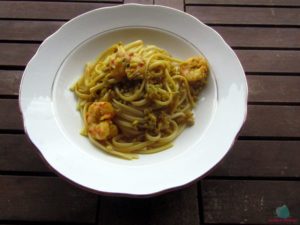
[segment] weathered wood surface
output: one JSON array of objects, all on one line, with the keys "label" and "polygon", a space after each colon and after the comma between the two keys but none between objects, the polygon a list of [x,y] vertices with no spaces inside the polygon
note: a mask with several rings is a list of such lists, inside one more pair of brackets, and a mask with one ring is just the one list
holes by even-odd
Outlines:
[{"label": "weathered wood surface", "polygon": [[96,221],[97,199],[98,199],[96,195],[81,190],[55,177],[37,177],[7,176],[0,176],[0,219],[3,220],[39,221],[66,222],[79,222],[92,223]]},{"label": "weathered wood surface", "polygon": [[204,5],[210,4],[208,5],[230,5],[249,6],[295,6],[300,6],[300,2],[297,0],[250,0],[252,1],[246,0],[225,0],[227,1],[221,0],[185,0],[186,5],[187,4]]},{"label": "weathered wood surface", "polygon": [[287,49],[292,48],[300,48],[299,38],[300,39],[300,28],[264,27],[250,27],[216,26],[211,27],[219,32],[225,40],[232,47],[236,47],[261,48],[283,48]]},{"label": "weathered wood surface", "polygon": [[[299,205],[300,193],[300,183],[297,181],[274,181],[226,180],[203,180],[202,185],[204,219],[205,223],[243,224],[270,224],[272,220],[278,218],[276,215],[276,209],[284,204],[290,209],[290,219],[294,219],[294,224],[299,224],[299,219],[300,209]],[[278,224],[283,224],[286,222],[282,221]]]},{"label": "weathered wood surface", "polygon": [[110,197],[102,197],[100,204],[99,224],[119,225],[141,225],[139,224],[148,225],[164,225],[168,224],[177,225],[199,225],[199,211],[197,197],[197,188],[195,184],[182,190],[178,190],[171,193],[164,194],[156,197],[144,199],[134,199]]},{"label": "weathered wood surface", "polygon": [[243,25],[265,25],[296,26],[300,26],[300,8],[277,8],[255,7],[242,7],[230,6],[226,7],[218,6],[186,6],[186,12],[190,13],[200,19],[202,22],[210,24]]},{"label": "weathered wood surface", "polygon": [[239,140],[234,145],[229,153],[221,163],[209,176],[236,177],[293,177],[297,178],[300,177],[300,156],[299,152],[300,146],[300,141],[277,141]]},{"label": "weathered wood surface", "polygon": [[17,41],[42,41],[47,37],[53,33],[60,27],[64,24],[64,22],[54,21],[32,21],[12,20],[0,20],[0,27],[1,31],[0,36],[0,40]]},{"label": "weathered wood surface", "polygon": [[18,19],[31,19],[54,20],[68,20],[76,16],[91,10],[102,7],[108,6],[115,5],[110,3],[78,2],[53,2],[31,1],[0,1],[0,18]]},{"label": "weathered wood surface", "polygon": [[41,159],[38,154],[37,150],[35,147],[24,134],[0,134],[0,172],[16,171],[25,172],[48,172],[50,171],[43,161]]}]

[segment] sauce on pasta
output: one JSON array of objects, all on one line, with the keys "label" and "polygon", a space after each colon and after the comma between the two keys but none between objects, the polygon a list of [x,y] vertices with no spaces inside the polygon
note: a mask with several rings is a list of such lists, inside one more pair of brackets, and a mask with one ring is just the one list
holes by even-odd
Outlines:
[{"label": "sauce on pasta", "polygon": [[174,58],[165,50],[153,45],[145,45],[141,39],[128,44],[118,43],[105,50],[94,62],[87,63],[83,74],[71,88],[78,100],[77,107],[83,118],[83,127],[81,134],[89,138],[92,143],[102,150],[112,155],[127,159],[133,159],[138,158],[138,154],[148,154],[162,151],[171,147],[174,139],[188,126],[194,125],[194,118],[192,110],[199,94],[206,84],[209,72],[207,61],[203,56],[195,56],[185,60]]}]

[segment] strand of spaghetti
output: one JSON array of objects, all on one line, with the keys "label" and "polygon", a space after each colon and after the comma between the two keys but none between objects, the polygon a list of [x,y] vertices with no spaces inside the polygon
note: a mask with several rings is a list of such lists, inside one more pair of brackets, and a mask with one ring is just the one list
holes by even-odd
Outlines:
[{"label": "strand of spaghetti", "polygon": [[105,87],[106,86],[105,82],[101,83],[100,83],[90,88],[90,92],[93,93],[94,93],[99,90]]},{"label": "strand of spaghetti", "polygon": [[112,144],[117,147],[120,148],[125,147],[129,147],[134,143],[119,142],[118,143],[118,139],[122,138],[120,136],[120,135],[113,137],[112,140]]},{"label": "strand of spaghetti", "polygon": [[143,99],[135,101],[132,101],[131,104],[135,106],[145,106],[148,102],[148,100],[144,98]]},{"label": "strand of spaghetti", "polygon": [[159,132],[156,136],[150,135],[147,131],[145,134],[146,139],[150,141],[154,142],[158,141],[161,137],[161,135]]},{"label": "strand of spaghetti", "polygon": [[132,127],[132,123],[122,120],[118,118],[116,118],[115,121],[119,126],[134,129]]},{"label": "strand of spaghetti", "polygon": [[125,153],[119,152],[112,149],[110,145],[110,148],[103,145],[96,140],[92,137],[89,134],[88,136],[89,140],[97,147],[110,154],[126,159],[130,160],[133,159],[137,159],[138,157],[138,155],[137,154]]},{"label": "strand of spaghetti", "polygon": [[170,142],[177,137],[177,134],[179,130],[178,127],[177,123],[173,120],[171,120],[170,123],[174,127],[173,130],[170,135],[165,137],[161,137],[159,141],[157,142],[159,143],[163,143]]},{"label": "strand of spaghetti", "polygon": [[187,92],[188,96],[189,99],[193,107],[195,104],[195,103],[192,96],[191,95],[191,94],[188,82],[186,78],[186,77],[180,75],[177,75],[173,76],[173,79],[178,79],[183,80],[186,87]]},{"label": "strand of spaghetti", "polygon": [[178,117],[185,116],[185,113],[181,112],[176,112],[178,113],[175,113],[171,115],[171,119],[174,119]]},{"label": "strand of spaghetti", "polygon": [[123,132],[124,133],[127,135],[137,135],[141,133],[137,130],[133,128],[132,124],[126,121],[118,119],[117,117],[114,121]]},{"label": "strand of spaghetti", "polygon": [[143,154],[150,154],[157,153],[163,151],[172,147],[174,145],[171,143],[170,143],[163,145],[163,146],[151,148],[152,149],[142,150],[141,150],[136,153]]},{"label": "strand of spaghetti", "polygon": [[92,80],[88,82],[86,82],[86,86],[90,88],[93,86],[95,86],[99,80],[103,79],[106,75],[105,73],[101,73],[97,75],[93,77],[92,76]]},{"label": "strand of spaghetti", "polygon": [[121,111],[122,112],[117,112],[117,116],[121,118],[126,120],[127,121],[134,122],[132,121],[145,122],[145,118],[143,117],[134,116],[129,114],[127,114]]},{"label": "strand of spaghetti", "polygon": [[143,91],[145,83],[145,80],[143,80],[142,84],[140,86],[132,95],[126,96],[122,94],[117,86],[116,85],[114,89],[115,91],[122,100],[126,101],[130,102],[128,101],[133,101],[142,96],[141,95],[141,94]]},{"label": "strand of spaghetti", "polygon": [[143,112],[132,107],[128,106],[124,104],[123,104],[115,99],[113,99],[113,105],[114,103],[115,107],[121,109],[119,110],[124,110],[126,112],[134,114],[132,115],[140,116],[144,116]]},{"label": "strand of spaghetti", "polygon": [[157,53],[153,55],[152,55],[150,60],[155,59],[153,58],[158,58],[171,61],[171,62],[182,63],[183,63],[183,61],[179,59],[171,57],[167,55],[165,55],[161,53]]},{"label": "strand of spaghetti", "polygon": [[174,93],[175,91],[179,91],[178,90],[175,83],[174,79],[170,76],[169,71],[170,70],[165,69],[166,80],[170,83],[173,88]]},{"label": "strand of spaghetti", "polygon": [[74,90],[77,96],[81,98],[82,99],[88,100],[92,98],[92,95],[90,94],[81,93],[78,89],[77,85]]},{"label": "strand of spaghetti", "polygon": [[125,51],[126,50],[129,50],[133,48],[135,48],[139,46],[142,46],[144,44],[142,40],[139,40],[132,42],[124,46]]},{"label": "strand of spaghetti", "polygon": [[[123,153],[129,153],[140,150],[153,143],[152,141],[147,141],[143,142],[135,144],[129,145],[131,146],[117,147],[115,145],[116,150],[117,150]],[[122,145],[120,142],[119,145]]]}]

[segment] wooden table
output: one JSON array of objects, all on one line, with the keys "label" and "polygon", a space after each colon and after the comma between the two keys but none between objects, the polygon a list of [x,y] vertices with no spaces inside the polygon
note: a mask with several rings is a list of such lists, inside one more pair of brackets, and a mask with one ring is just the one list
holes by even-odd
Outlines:
[{"label": "wooden table", "polygon": [[[25,137],[20,113],[18,107],[18,92],[21,76],[26,65],[44,39],[56,30],[68,20],[82,13],[100,7],[122,4],[122,0],[91,1],[85,0],[77,1],[0,1],[0,224],[57,224],[58,222],[66,224],[134,225],[154,224],[163,225],[234,224],[238,223],[253,224],[300,224],[300,50],[300,0],[201,0],[154,0],[155,4],[167,5],[190,13],[218,31],[236,52],[241,61],[246,72],[249,86],[249,110],[247,120],[232,150],[218,168],[203,180],[186,188],[156,197],[145,199],[134,199],[115,197],[107,197],[89,193],[71,185],[57,176],[47,168],[38,156],[35,148]],[[276,217],[275,209],[285,204],[289,208],[290,218],[284,220]],[[124,1],[153,4],[153,0]]]}]

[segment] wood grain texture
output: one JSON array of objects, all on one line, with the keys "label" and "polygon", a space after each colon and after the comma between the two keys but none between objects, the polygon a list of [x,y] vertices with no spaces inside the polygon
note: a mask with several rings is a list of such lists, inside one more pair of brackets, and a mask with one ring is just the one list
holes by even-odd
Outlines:
[{"label": "wood grain texture", "polygon": [[38,151],[25,135],[21,134],[0,134],[0,171],[9,171],[42,172],[50,172],[44,163],[38,155],[37,151]]},{"label": "wood grain texture", "polygon": [[252,1],[246,0],[225,0],[227,1],[221,0],[185,0],[185,3],[188,4],[199,4],[199,5],[203,4],[220,5],[232,5],[251,6],[255,6],[259,5],[268,6],[300,6],[300,2],[297,0],[250,0]]},{"label": "wood grain texture", "polygon": [[300,103],[300,76],[274,76],[252,75],[248,75],[247,79],[249,90],[249,96],[248,101],[253,102],[265,102],[296,103]]},{"label": "wood grain texture", "polygon": [[186,6],[186,12],[191,14],[200,19],[202,22],[210,24],[227,24],[258,25],[300,25],[300,8],[281,8],[247,7],[229,7],[207,6]]},{"label": "wood grain texture", "polygon": [[225,158],[209,176],[236,177],[300,177],[300,141],[253,141],[239,140],[234,145],[227,156]]},{"label": "wood grain texture", "polygon": [[33,1],[35,2],[30,1],[26,2],[18,1],[0,1],[0,18],[23,19],[39,19],[62,20],[68,20],[76,16],[91,10],[102,7],[110,6],[116,4],[106,3],[99,3],[77,2],[49,2]]},{"label": "wood grain texture", "polygon": [[[64,2],[86,2],[93,3],[97,2],[101,3],[105,2],[104,3],[108,2],[113,3],[121,3],[124,1],[122,0],[64,0]],[[56,2],[60,0],[22,0],[25,1],[39,1],[52,2]]]},{"label": "wood grain texture", "polygon": [[55,177],[30,177],[8,176],[0,176],[0,220],[15,220],[38,221],[69,222],[86,222],[93,223],[96,219],[97,197],[96,195],[81,190]]},{"label": "wood grain texture", "polygon": [[264,48],[300,48],[300,29],[296,28],[285,28],[263,27],[229,27],[213,26],[212,28],[219,32],[227,43],[232,47],[243,47]]},{"label": "wood grain texture", "polygon": [[47,37],[53,33],[64,24],[64,22],[50,21],[33,21],[11,20],[0,20],[0,40],[6,40],[29,41],[42,41]]},{"label": "wood grain texture", "polygon": [[154,0],[124,0],[124,4],[131,3],[146,4],[150,4],[150,5],[154,4]]},{"label": "wood grain texture", "polygon": [[182,0],[155,0],[155,5],[162,5],[178,9],[179,10],[184,11],[184,1]]},{"label": "wood grain texture", "polygon": [[0,70],[0,95],[12,95],[17,96],[19,91],[19,87],[23,71],[16,71],[4,70]]},{"label": "wood grain texture", "polygon": [[248,108],[248,113],[246,121],[240,133],[241,136],[251,136],[274,137],[300,137],[300,106],[291,106],[253,105],[249,105]]},{"label": "wood grain texture", "polygon": [[205,223],[244,224],[267,224],[271,223],[271,220],[277,218],[275,212],[276,208],[285,204],[289,209],[291,217],[297,220],[296,224],[298,224],[300,212],[300,182],[294,181],[264,181],[222,180],[204,180],[202,183],[202,190],[204,209],[204,219]]},{"label": "wood grain texture", "polygon": [[242,64],[242,65],[246,72],[252,72],[258,73],[262,72],[275,73],[300,73],[300,66],[299,62],[300,56],[300,51],[296,51],[288,50],[290,51],[278,50],[235,50]]},{"label": "wood grain texture", "polygon": [[39,45],[40,44],[26,44],[4,43],[0,43],[0,66],[4,65],[15,66],[25,66],[38,49]]},{"label": "wood grain texture", "polygon": [[1,104],[0,111],[0,129],[11,130],[23,130],[23,124],[21,116],[21,113],[19,109],[18,100],[14,99],[0,99],[0,106]]},{"label": "wood grain texture", "polygon": [[165,225],[169,224],[176,225],[199,225],[199,221],[197,197],[197,190],[196,185],[191,186],[191,187],[165,194],[156,197],[144,199],[135,199],[111,197],[102,197],[100,205],[99,218],[99,225],[142,225]]}]

